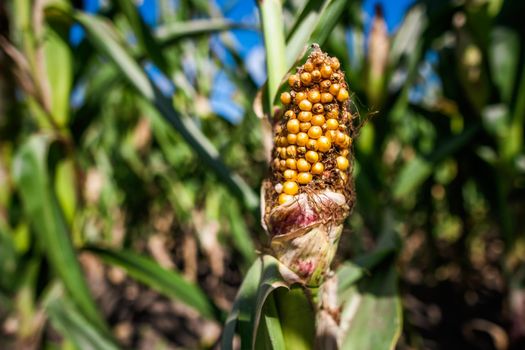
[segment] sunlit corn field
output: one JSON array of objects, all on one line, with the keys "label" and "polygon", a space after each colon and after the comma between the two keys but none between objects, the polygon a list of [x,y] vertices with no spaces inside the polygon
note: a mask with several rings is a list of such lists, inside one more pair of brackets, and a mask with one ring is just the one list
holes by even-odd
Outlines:
[{"label": "sunlit corn field", "polygon": [[361,350],[470,349],[521,350],[525,348],[525,75],[525,2],[518,0],[415,0],[394,2],[361,0],[179,0],[6,0],[0,2],[0,349],[338,349]]}]

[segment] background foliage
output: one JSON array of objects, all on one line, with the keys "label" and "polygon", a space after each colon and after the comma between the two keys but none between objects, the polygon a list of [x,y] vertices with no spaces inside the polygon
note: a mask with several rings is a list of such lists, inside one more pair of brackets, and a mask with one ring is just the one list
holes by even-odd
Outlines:
[{"label": "background foliage", "polygon": [[[265,145],[269,144],[264,124],[251,109],[260,84],[242,56],[240,47],[231,34],[230,29],[261,30],[259,24],[233,22],[223,18],[219,9],[206,1],[181,1],[176,8],[161,0],[159,26],[153,30],[129,0],[107,2],[95,16],[66,1],[19,1],[0,2],[0,314],[2,346],[7,348],[92,349],[173,347],[210,348],[217,342],[241,280],[265,242],[258,215],[258,188],[266,170]],[[384,297],[369,290],[388,290],[385,297],[403,301],[403,331],[398,348],[523,349],[525,336],[525,155],[523,145],[525,109],[525,30],[521,18],[525,5],[519,0],[416,1],[394,34],[388,35],[379,7],[369,35],[365,35],[365,22],[359,0],[287,1],[282,9],[283,21],[274,21],[281,10],[279,1],[263,1],[260,8],[269,61],[268,88],[263,87],[267,104],[304,45],[315,41],[340,59],[352,89],[355,112],[366,123],[356,141],[357,208],[349,220],[339,252],[339,273],[351,288],[345,290],[346,298],[360,292],[365,298],[344,346],[377,349],[376,345],[363,343],[359,336],[380,325],[372,322]],[[215,106],[219,74],[233,84],[232,95],[220,96],[243,117],[229,120]],[[68,37],[73,23],[84,28],[86,39],[74,44]],[[229,64],[213,47],[219,41],[231,60]]]}]

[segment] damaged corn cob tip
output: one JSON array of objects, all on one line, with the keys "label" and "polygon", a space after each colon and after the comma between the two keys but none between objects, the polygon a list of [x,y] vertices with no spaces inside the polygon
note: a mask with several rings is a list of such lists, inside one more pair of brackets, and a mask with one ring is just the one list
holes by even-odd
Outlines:
[{"label": "damaged corn cob tip", "polygon": [[352,163],[351,149],[353,132],[352,116],[348,110],[349,91],[338,59],[322,52],[317,45],[313,45],[311,53],[305,63],[288,77],[288,88],[280,95],[283,111],[274,127],[274,144],[270,175],[263,184],[262,224],[271,237],[272,252],[281,262],[294,272],[305,285],[318,286],[328,271],[336,251],[344,220],[350,212],[354,199],[354,188],[351,175]]}]

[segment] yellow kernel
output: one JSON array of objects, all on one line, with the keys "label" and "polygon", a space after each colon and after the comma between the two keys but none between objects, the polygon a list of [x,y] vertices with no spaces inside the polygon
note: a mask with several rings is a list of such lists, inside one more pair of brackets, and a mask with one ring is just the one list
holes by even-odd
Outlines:
[{"label": "yellow kernel", "polygon": [[309,122],[304,122],[300,123],[300,131],[304,132],[308,132],[311,127],[311,123]]},{"label": "yellow kernel", "polygon": [[324,115],[320,114],[317,114],[313,116],[311,120],[312,125],[317,126],[321,126],[325,123],[325,119]]},{"label": "yellow kernel", "polygon": [[326,152],[330,150],[331,146],[331,142],[329,138],[325,136],[321,136],[317,141],[318,150],[322,152]]},{"label": "yellow kernel", "polygon": [[330,77],[332,74],[332,68],[328,65],[324,65],[321,69],[321,74],[323,78],[330,78]]},{"label": "yellow kernel", "polygon": [[315,163],[319,160],[319,156],[317,152],[313,151],[307,151],[305,155],[305,159],[310,163]]},{"label": "yellow kernel", "polygon": [[289,133],[286,138],[288,143],[288,144],[292,145],[296,144],[297,140],[297,134]]},{"label": "yellow kernel", "polygon": [[324,103],[329,103],[333,101],[333,95],[329,93],[322,93],[321,96],[321,102]]},{"label": "yellow kernel", "polygon": [[343,132],[339,131],[338,130],[336,135],[335,142],[338,146],[344,147],[345,139],[346,141],[346,136]]},{"label": "yellow kernel", "polygon": [[[292,181],[296,179],[297,174],[296,170],[288,169],[286,169],[283,174],[283,175],[286,180],[290,180]],[[293,193],[287,193],[290,194],[295,194]]]},{"label": "yellow kernel", "polygon": [[333,71],[334,69],[334,71],[339,69],[340,68],[340,64],[339,60],[335,57],[334,56],[331,60],[330,65],[332,69]]},{"label": "yellow kernel", "polygon": [[306,144],[307,149],[316,151],[318,148],[317,141],[314,139],[310,139],[307,144],[307,146]]},{"label": "yellow kernel", "polygon": [[294,133],[294,134],[299,132],[299,127],[300,123],[298,119],[290,119],[287,123],[287,129],[289,133]]},{"label": "yellow kernel", "polygon": [[331,85],[331,81],[329,80],[323,80],[320,84],[321,89],[326,91],[327,89],[328,91]]},{"label": "yellow kernel", "polygon": [[312,112],[316,114],[322,114],[324,112],[324,108],[322,104],[320,103],[315,103],[312,108]]},{"label": "yellow kernel", "polygon": [[336,72],[332,74],[331,79],[333,82],[337,82],[341,80],[341,75],[338,73]]},{"label": "yellow kernel", "polygon": [[318,139],[322,134],[322,128],[318,126],[312,126],[308,131],[308,136],[313,139]]},{"label": "yellow kernel", "polygon": [[346,89],[342,88],[341,88],[338,93],[337,96],[337,100],[341,102],[342,102],[348,99],[349,95],[348,91]]},{"label": "yellow kernel", "polygon": [[301,172],[305,172],[310,170],[311,165],[310,164],[306,159],[302,158],[301,158],[297,160],[297,170]]},{"label": "yellow kernel", "polygon": [[345,183],[348,181],[348,175],[344,172],[340,171],[339,174],[344,184]]},{"label": "yellow kernel", "polygon": [[279,146],[284,146],[282,147],[288,146],[288,142],[286,137],[284,136],[280,136],[278,142]]},{"label": "yellow kernel", "polygon": [[313,103],[316,103],[320,101],[321,97],[321,96],[318,90],[310,90],[308,93],[308,100]]},{"label": "yellow kernel", "polygon": [[305,146],[307,143],[309,139],[308,135],[304,132],[299,132],[297,135],[297,142],[296,142],[298,146]]},{"label": "yellow kernel", "polygon": [[294,74],[289,77],[288,82],[290,86],[290,87],[295,88],[300,88],[301,84],[299,76],[295,74]]},{"label": "yellow kernel", "polygon": [[303,67],[306,72],[312,72],[314,70],[314,66],[312,62],[311,61],[307,61],[307,63],[306,61]]},{"label": "yellow kernel", "polygon": [[297,179],[298,182],[303,185],[307,184],[312,181],[312,174],[308,172],[302,172],[298,174]]},{"label": "yellow kernel", "polygon": [[279,204],[281,205],[291,201],[294,199],[294,196],[286,194],[287,193],[281,193],[279,196]]},{"label": "yellow kernel", "polygon": [[297,153],[300,155],[304,155],[306,152],[306,147],[302,146],[298,147],[297,148]]},{"label": "yellow kernel", "polygon": [[310,121],[312,117],[312,113],[308,111],[301,111],[300,113],[299,111],[298,119],[302,122],[306,122]]},{"label": "yellow kernel", "polygon": [[337,168],[343,171],[348,169],[349,165],[349,162],[347,158],[342,156],[338,156],[336,159]]},{"label": "yellow kernel", "polygon": [[303,72],[300,76],[301,82],[305,85],[310,85],[312,81],[312,77],[310,73],[306,72]]},{"label": "yellow kernel", "polygon": [[291,103],[291,96],[289,92],[284,92],[280,95],[280,99],[282,103],[286,105]]},{"label": "yellow kernel", "polygon": [[304,92],[297,92],[295,95],[295,99],[294,99],[296,103],[299,103],[307,98],[307,94]]},{"label": "yellow kernel", "polygon": [[[286,194],[290,195],[294,195],[298,193],[299,188],[298,184],[294,181],[286,181],[283,185],[283,192]],[[292,170],[290,170],[293,172],[296,172]]]},{"label": "yellow kernel", "polygon": [[316,162],[318,163],[313,164],[311,169],[311,173],[315,175],[317,175],[322,174],[324,170],[324,165],[320,162]]},{"label": "yellow kernel", "polygon": [[337,130],[339,125],[338,121],[335,119],[331,118],[326,121],[326,123],[327,129],[332,130]]},{"label": "yellow kernel", "polygon": [[280,159],[278,158],[274,158],[272,162],[272,166],[273,168],[278,170],[279,168],[280,170]]},{"label": "yellow kernel", "polygon": [[340,89],[340,84],[332,84],[329,90],[329,91],[332,95],[337,96],[338,93]]},{"label": "yellow kernel", "polygon": [[293,158],[297,155],[296,146],[292,145],[291,145],[286,148],[286,153],[288,157]]},{"label": "yellow kernel", "polygon": [[343,149],[340,153],[341,155],[345,157],[348,156],[349,152],[349,149]]},{"label": "yellow kernel", "polygon": [[337,133],[337,131],[335,130],[327,130],[325,134],[326,137],[330,139],[331,143],[332,142],[336,139]]},{"label": "yellow kernel", "polygon": [[327,118],[331,118],[336,119],[338,118],[339,114],[338,110],[334,109],[329,111],[326,113]]},{"label": "yellow kernel", "polygon": [[286,161],[283,159],[282,158],[279,162],[279,168],[282,172],[283,171],[286,169]]},{"label": "yellow kernel", "polygon": [[303,100],[299,102],[299,108],[303,111],[310,111],[312,108],[312,103],[306,99]]},{"label": "yellow kernel", "polygon": [[284,116],[289,119],[295,119],[296,117],[295,113],[291,110],[289,110],[285,112]]},{"label": "yellow kernel", "polygon": [[297,167],[296,160],[292,158],[288,158],[287,160],[286,158],[286,167],[290,169],[295,170]]},{"label": "yellow kernel", "polygon": [[287,152],[286,147],[282,147],[281,149],[280,147],[279,154],[280,158],[284,160],[285,159],[287,158]]},{"label": "yellow kernel", "polygon": [[314,82],[318,82],[320,81],[322,76],[321,77],[321,72],[319,70],[315,70],[311,72],[312,78],[312,79]]}]

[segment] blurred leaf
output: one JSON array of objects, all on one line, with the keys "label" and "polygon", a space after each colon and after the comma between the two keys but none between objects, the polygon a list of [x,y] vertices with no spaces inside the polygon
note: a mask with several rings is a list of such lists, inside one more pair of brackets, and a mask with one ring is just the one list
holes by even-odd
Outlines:
[{"label": "blurred leaf", "polygon": [[233,242],[235,246],[243,256],[246,262],[251,264],[256,258],[255,248],[248,228],[236,202],[230,199],[225,205],[226,214],[230,224],[230,230]]},{"label": "blurred leaf", "polygon": [[371,272],[371,277],[365,278],[355,286],[343,291],[339,297],[343,302],[341,317],[341,328],[344,332],[341,349],[380,350],[387,350],[394,349],[401,333],[402,325],[402,310],[397,287],[397,275],[393,261],[383,264]]},{"label": "blurred leaf", "polygon": [[394,199],[399,200],[410,193],[412,193],[431,175],[435,165],[446,157],[451,155],[471,140],[472,137],[479,131],[479,124],[474,124],[469,127],[460,134],[441,141],[432,154],[425,158],[421,156],[416,156],[403,166],[394,182],[392,192]]},{"label": "blurred leaf", "polygon": [[150,57],[154,64],[158,66],[164,73],[169,73],[167,61],[163,55],[159,45],[151,33],[149,28],[143,20],[138,11],[134,2],[127,0],[118,0],[115,2],[126,17],[134,33],[140,48],[144,52]]},{"label": "blurred leaf", "polygon": [[80,350],[114,350],[119,348],[112,340],[99,332],[66,297],[60,294],[58,289],[54,288],[49,294],[45,303],[45,307],[49,315],[52,325],[63,335],[67,338]]},{"label": "blurred leaf", "polygon": [[125,49],[117,41],[113,29],[97,17],[88,15],[78,11],[74,17],[86,28],[88,37],[99,50],[110,58],[126,77],[131,84],[151,103],[155,105],[157,109],[163,116],[181,135],[204,161],[232,191],[241,197],[248,208],[255,209],[258,205],[257,196],[245,181],[237,174],[231,172],[222,161],[219,153],[216,149],[190,118],[180,115],[174,108],[171,100],[161,94],[149,80],[140,67]]},{"label": "blurred leaf", "polygon": [[87,318],[101,330],[107,331],[106,325],[98,310],[96,305],[91,296],[83,275],[80,265],[76,258],[76,253],[72,245],[67,225],[54,193],[47,162],[49,147],[52,140],[48,135],[34,135],[17,151],[13,166],[13,176],[22,199],[26,216],[30,220],[37,237],[52,267],[61,279],[72,298]]},{"label": "blurred leaf", "polygon": [[0,219],[0,290],[10,290],[14,285],[14,278],[17,266],[17,258],[14,243],[8,231],[7,226]]},{"label": "blurred leaf", "polygon": [[155,32],[155,36],[161,46],[167,46],[182,38],[198,35],[207,34],[235,29],[256,29],[254,28],[242,23],[234,22],[221,18],[212,18],[208,19],[199,19],[169,23],[166,24],[157,28]]},{"label": "blurred leaf", "polygon": [[69,120],[69,101],[71,88],[73,77],[72,67],[73,63],[73,57],[68,43],[60,33],[52,26],[46,26],[45,40],[43,45],[45,56],[46,67],[51,97],[51,113],[56,124],[60,126],[66,126]]},{"label": "blurred leaf", "polygon": [[66,220],[70,225],[73,221],[77,203],[76,193],[77,189],[76,179],[77,175],[75,172],[74,160],[70,159],[65,159],[57,163],[54,183],[54,187],[58,201],[63,212]]},{"label": "blurred leaf", "polygon": [[498,87],[501,98],[507,105],[510,105],[513,91],[515,85],[517,72],[520,46],[519,39],[516,33],[509,29],[495,27],[490,33],[490,43],[488,55],[489,63],[491,71],[491,75],[495,85]]},{"label": "blurred leaf", "polygon": [[187,281],[179,273],[163,268],[151,259],[141,256],[129,250],[120,250],[120,251],[105,249],[97,247],[88,247],[87,250],[95,254],[105,262],[123,268],[129,275],[157,291],[171,298],[174,298],[195,309],[204,317],[211,319],[221,319],[220,311],[216,308],[199,287]]}]

